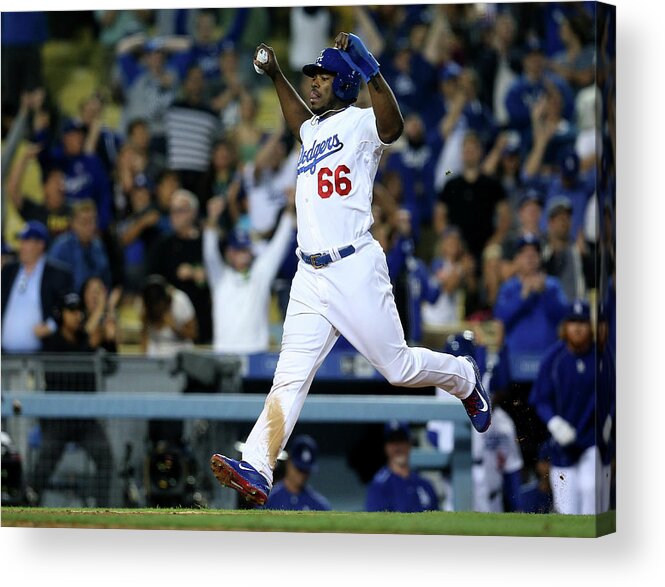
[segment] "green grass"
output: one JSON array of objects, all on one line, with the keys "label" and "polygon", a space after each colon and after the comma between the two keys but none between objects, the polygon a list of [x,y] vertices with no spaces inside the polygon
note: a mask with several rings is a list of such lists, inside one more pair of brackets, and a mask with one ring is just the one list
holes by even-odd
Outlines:
[{"label": "green grass", "polygon": [[321,533],[507,536],[580,537],[598,537],[615,531],[616,525],[615,511],[597,516],[566,516],[554,514],[487,514],[471,512],[431,512],[415,514],[350,512],[301,512],[225,510],[147,509],[103,509],[21,508],[7,507],[1,509],[1,526],[6,527],[38,527],[141,529],[302,532]]}]

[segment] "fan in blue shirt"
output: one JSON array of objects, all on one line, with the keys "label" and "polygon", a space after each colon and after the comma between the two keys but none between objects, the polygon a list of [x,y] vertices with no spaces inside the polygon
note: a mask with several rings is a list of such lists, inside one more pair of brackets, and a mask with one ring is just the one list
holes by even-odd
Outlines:
[{"label": "fan in blue shirt", "polygon": [[366,499],[366,510],[370,512],[385,511],[408,513],[421,512],[439,509],[438,498],[431,483],[423,477],[411,469],[409,464],[411,445],[410,431],[407,423],[398,421],[391,421],[385,424],[384,436],[387,464],[376,473],[368,488]]},{"label": "fan in blue shirt", "polygon": [[311,488],[308,484],[310,474],[317,469],[318,447],[314,439],[307,435],[300,435],[294,439],[289,452],[289,457],[286,466],[286,473],[283,479],[276,483],[272,489],[269,498],[263,508],[272,510],[323,511],[330,511],[331,507],[327,499]]}]

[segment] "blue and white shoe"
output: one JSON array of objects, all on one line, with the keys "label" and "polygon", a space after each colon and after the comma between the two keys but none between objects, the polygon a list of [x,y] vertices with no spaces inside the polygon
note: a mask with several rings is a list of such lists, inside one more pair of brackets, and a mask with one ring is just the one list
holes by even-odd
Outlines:
[{"label": "blue and white shoe", "polygon": [[211,457],[210,464],[213,473],[220,483],[235,490],[249,502],[260,506],[264,505],[267,500],[271,487],[266,478],[261,474],[251,465],[244,461],[237,461],[219,454],[215,454]]},{"label": "blue and white shoe", "polygon": [[470,356],[467,355],[463,357],[470,362],[474,370],[476,381],[474,389],[467,399],[461,400],[464,406],[474,428],[480,433],[484,432],[490,427],[491,421],[491,402],[488,394],[484,388],[476,361]]}]

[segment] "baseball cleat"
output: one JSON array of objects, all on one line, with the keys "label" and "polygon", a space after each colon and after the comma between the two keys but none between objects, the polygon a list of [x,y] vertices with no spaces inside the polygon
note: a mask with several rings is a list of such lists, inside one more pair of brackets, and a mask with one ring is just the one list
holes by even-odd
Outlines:
[{"label": "baseball cleat", "polygon": [[470,356],[467,355],[463,357],[470,362],[474,370],[476,382],[474,389],[468,398],[461,400],[464,406],[474,428],[479,432],[485,432],[489,427],[491,423],[491,404],[489,396],[484,388],[476,361]]},{"label": "baseball cleat", "polygon": [[211,457],[210,464],[213,473],[219,482],[224,486],[229,487],[235,490],[248,502],[261,506],[266,502],[270,490],[270,486],[268,482],[255,468],[245,461],[237,461],[219,454],[215,454]]}]

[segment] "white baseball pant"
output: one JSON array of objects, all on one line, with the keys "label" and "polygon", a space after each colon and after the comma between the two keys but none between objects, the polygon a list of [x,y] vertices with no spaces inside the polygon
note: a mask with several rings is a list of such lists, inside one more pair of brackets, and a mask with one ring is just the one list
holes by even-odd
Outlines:
[{"label": "white baseball pant", "polygon": [[271,482],[276,459],[291,435],[317,370],[341,333],[392,385],[408,387],[436,386],[461,399],[469,397],[475,385],[475,375],[471,364],[465,359],[423,348],[407,347],[401,322],[396,308],[384,253],[379,244],[369,234],[355,245],[356,253],[320,269],[301,262],[292,283],[290,299],[284,324],[281,350],[271,390],[266,399],[264,407],[245,443],[242,458],[253,466]]},{"label": "white baseball pant", "polygon": [[597,486],[600,481],[597,477],[599,455],[596,447],[592,446],[585,450],[576,464],[569,467],[561,467],[553,465],[550,468],[550,481],[553,497],[554,509],[557,513],[566,514],[597,514]]}]

